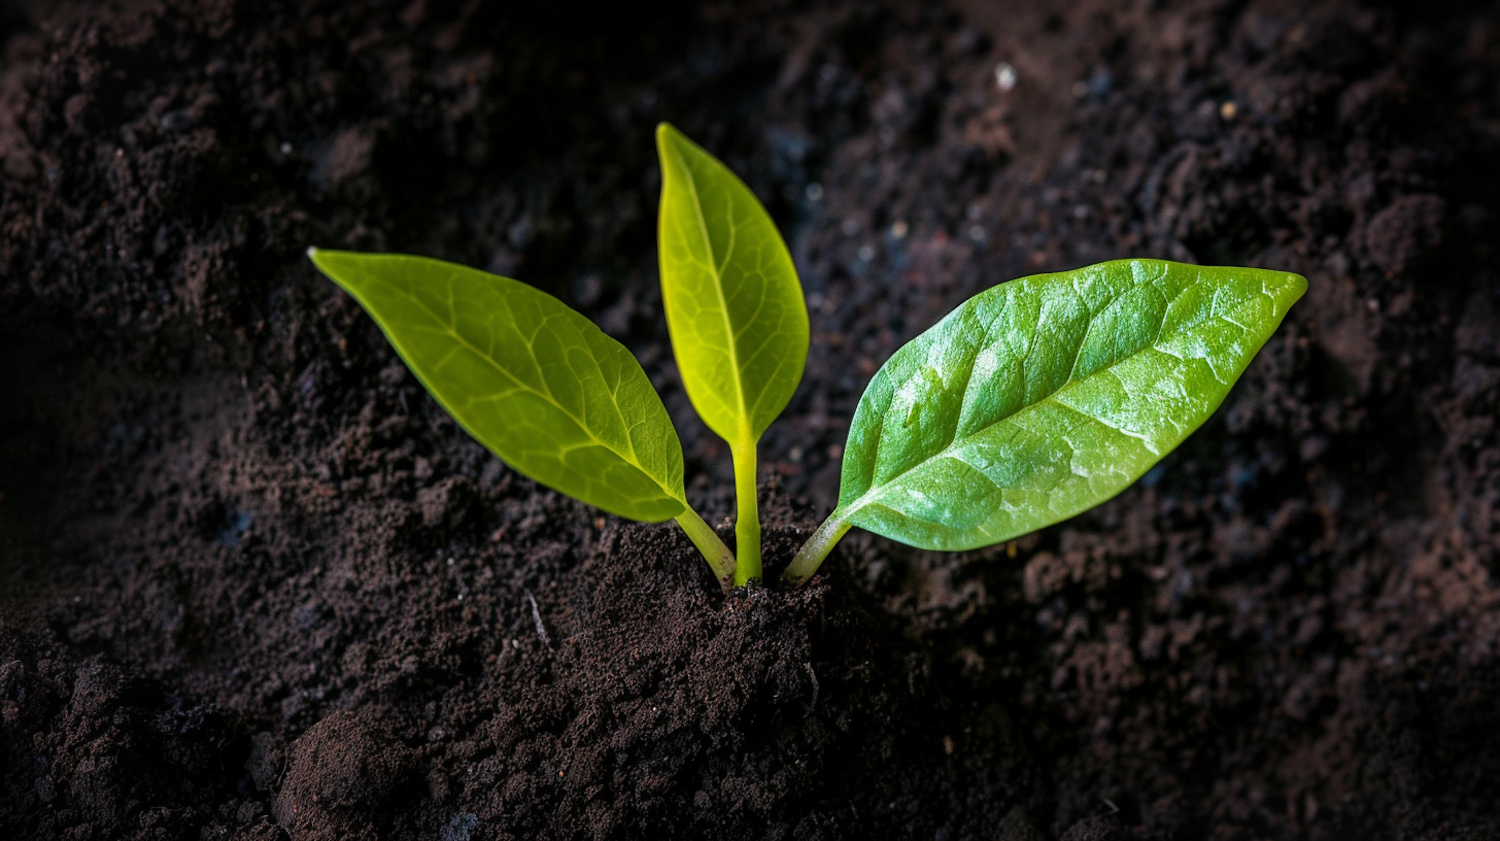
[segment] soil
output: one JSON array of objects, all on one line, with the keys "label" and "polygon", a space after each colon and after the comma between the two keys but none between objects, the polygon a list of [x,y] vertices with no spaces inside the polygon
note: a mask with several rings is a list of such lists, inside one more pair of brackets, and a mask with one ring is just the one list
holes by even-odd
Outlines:
[{"label": "soil", "polygon": [[[1480,839],[1500,837],[1500,516],[1500,277],[1500,5],[1239,0],[783,4],[668,3],[606,13],[566,2],[520,5],[436,0],[10,2],[0,3],[0,781],[0,837],[23,839],[1096,839]],[[1077,519],[992,549],[940,556],[854,533],[807,589],[722,595],[680,531],[610,519],[517,476],[469,439],[425,395],[362,312],[302,257],[307,245],[424,253],[518,277],[560,295],[636,351],[678,422],[694,504],[730,535],[729,452],[693,415],[673,366],[656,283],[654,126],[668,118],[743,174],[783,227],[807,291],[814,339],[802,388],[762,442],[763,517],[773,572],[832,506],[847,420],[868,377],[889,353],[967,297],[1004,279],[1132,255],[1282,268],[1307,275],[1312,287],[1212,421],[1128,492]]]}]

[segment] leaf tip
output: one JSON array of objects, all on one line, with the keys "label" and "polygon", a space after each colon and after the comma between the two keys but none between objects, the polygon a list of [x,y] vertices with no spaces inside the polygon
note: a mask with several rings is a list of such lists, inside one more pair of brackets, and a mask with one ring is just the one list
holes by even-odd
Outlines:
[{"label": "leaf tip", "polygon": [[316,260],[318,250],[316,246],[309,246],[306,251],[306,254],[309,259]]},{"label": "leaf tip", "polygon": [[1284,306],[1288,308],[1295,304],[1305,295],[1309,288],[1308,280],[1303,275],[1291,272],[1281,272],[1280,284],[1274,293],[1277,298],[1284,302]]},{"label": "leaf tip", "polygon": [[656,141],[659,154],[664,161],[674,148],[679,148],[686,140],[685,134],[668,122],[662,121],[656,127]]}]

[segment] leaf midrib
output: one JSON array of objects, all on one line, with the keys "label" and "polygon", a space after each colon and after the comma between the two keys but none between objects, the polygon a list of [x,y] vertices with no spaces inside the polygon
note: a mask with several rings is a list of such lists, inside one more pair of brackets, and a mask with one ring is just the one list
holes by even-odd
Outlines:
[{"label": "leaf midrib", "polygon": [[[724,323],[726,340],[735,390],[735,398],[739,408],[738,421],[740,436],[744,437],[749,427],[745,402],[743,379],[740,368],[736,335],[729,314],[727,302],[723,287],[723,273],[716,260],[700,196],[690,164],[679,151],[679,160],[691,197],[712,275],[714,288],[720,305],[721,316]],[[725,253],[725,265],[727,266],[733,247]],[[735,228],[731,219],[729,223],[731,231]]]}]

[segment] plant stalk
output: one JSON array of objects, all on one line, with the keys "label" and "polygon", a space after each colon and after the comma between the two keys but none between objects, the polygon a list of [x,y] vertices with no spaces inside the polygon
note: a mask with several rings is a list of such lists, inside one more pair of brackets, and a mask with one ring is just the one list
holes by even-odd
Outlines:
[{"label": "plant stalk", "polygon": [[851,528],[851,524],[838,517],[840,512],[836,510],[813,534],[798,552],[781,577],[782,583],[789,586],[799,586],[813,575],[840,539]]},{"label": "plant stalk", "polygon": [[688,506],[676,517],[676,521],[708,562],[727,593],[736,571],[736,558],[713,529],[699,516],[695,510]]},{"label": "plant stalk", "polygon": [[737,561],[734,572],[734,586],[743,586],[762,577],[761,534],[758,512],[757,481],[757,442],[746,435],[741,437],[740,442],[731,446],[736,485],[737,516],[736,527],[736,555]]}]

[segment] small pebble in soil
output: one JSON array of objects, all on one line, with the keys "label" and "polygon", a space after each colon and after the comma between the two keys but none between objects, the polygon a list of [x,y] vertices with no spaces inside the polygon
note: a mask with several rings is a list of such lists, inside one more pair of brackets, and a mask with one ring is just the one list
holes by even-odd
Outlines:
[{"label": "small pebble in soil", "polygon": [[1013,66],[1006,62],[1002,62],[996,66],[994,71],[997,87],[1003,92],[1007,92],[1013,89],[1017,82],[1017,74]]},{"label": "small pebble in soil", "polygon": [[816,182],[812,182],[807,185],[805,189],[805,194],[808,200],[814,202],[818,202],[823,198],[824,192],[822,185]]}]

